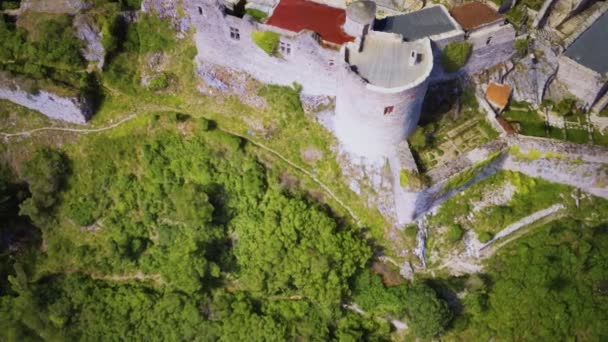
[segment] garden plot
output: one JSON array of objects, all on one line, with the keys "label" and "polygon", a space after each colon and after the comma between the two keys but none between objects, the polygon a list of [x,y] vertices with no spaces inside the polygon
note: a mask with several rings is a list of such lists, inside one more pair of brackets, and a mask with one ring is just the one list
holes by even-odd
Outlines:
[{"label": "garden plot", "polygon": [[421,169],[428,170],[441,165],[464,153],[482,145],[496,138],[498,134],[490,125],[480,110],[474,95],[471,91],[465,91],[460,97],[456,96],[442,98],[435,93],[431,94],[432,98],[440,98],[432,105],[426,105],[423,111],[423,116],[420,126],[409,139],[410,145]]}]

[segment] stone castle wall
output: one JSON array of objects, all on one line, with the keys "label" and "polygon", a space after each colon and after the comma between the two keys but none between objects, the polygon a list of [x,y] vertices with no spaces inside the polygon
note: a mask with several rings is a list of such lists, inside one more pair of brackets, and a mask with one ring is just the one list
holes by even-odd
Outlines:
[{"label": "stone castle wall", "polygon": [[[197,29],[195,38],[199,54],[197,58],[202,61],[247,72],[261,82],[285,85],[291,85],[296,82],[302,85],[304,94],[332,96],[336,96],[336,114],[334,122],[338,138],[348,152],[373,159],[387,156],[404,138],[414,130],[418,121],[423,100],[426,92],[428,75],[424,75],[410,87],[394,90],[388,90],[370,85],[350,69],[349,65],[345,62],[344,53],[336,48],[323,45],[314,32],[295,33],[259,23],[245,16],[243,19],[224,14],[215,1],[186,1],[192,22]],[[271,31],[279,33],[281,42],[290,44],[291,52],[271,57],[256,45],[251,38],[252,32],[257,31]],[[233,34],[238,29],[239,40],[231,38],[231,29]],[[393,107],[392,113],[384,115],[385,107]],[[428,51],[432,51],[428,40]]]},{"label": "stone castle wall", "polygon": [[[303,86],[303,93],[311,95],[319,95],[336,96],[337,78],[340,68],[345,68],[346,64],[340,56],[339,49],[321,46],[316,34],[312,32],[302,32],[298,34],[256,22],[246,16],[242,19],[228,15],[224,15],[215,1],[203,1],[187,0],[185,4],[190,15],[192,22],[197,29],[195,40],[198,51],[197,59],[203,61],[222,66],[243,70],[261,82],[285,85],[292,85],[295,81]],[[274,31],[281,35],[281,42],[290,44],[291,54],[283,53],[277,56],[270,56],[254,43],[251,36],[252,32],[257,31]],[[231,38],[231,29],[237,29],[240,39],[236,40]],[[199,6],[203,13],[199,14]]]},{"label": "stone castle wall", "polygon": [[587,107],[591,106],[596,101],[600,95],[607,82],[601,75],[577,63],[564,55],[563,55],[558,58],[559,64],[557,75],[558,80],[567,86],[569,91],[584,102]]},{"label": "stone castle wall", "polygon": [[[423,75],[415,82],[409,86],[399,89],[384,89],[375,87],[367,83],[348,68],[343,68],[339,77],[336,101],[336,117],[335,122],[336,134],[347,150],[351,152],[357,152],[371,158],[386,157],[395,151],[398,145],[410,134],[414,131],[419,120],[422,105],[428,86],[428,73]],[[392,112],[385,115],[384,112],[386,107],[393,107]],[[430,41],[427,40],[428,47],[426,51],[431,52]],[[429,73],[432,68],[432,64],[428,69]]]},{"label": "stone castle wall", "polygon": [[512,25],[508,24],[502,25],[495,25],[483,28],[470,33],[466,41],[473,45],[473,50],[471,56],[463,69],[469,74],[473,74],[485,69],[493,67],[510,59],[515,54],[514,43],[516,33]]}]

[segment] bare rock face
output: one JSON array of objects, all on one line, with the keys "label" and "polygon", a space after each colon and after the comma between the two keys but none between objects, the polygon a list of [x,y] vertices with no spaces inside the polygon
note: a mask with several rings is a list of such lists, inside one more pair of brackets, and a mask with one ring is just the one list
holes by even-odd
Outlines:
[{"label": "bare rock face", "polygon": [[80,14],[74,18],[73,25],[75,29],[77,37],[85,43],[85,46],[82,50],[83,57],[90,63],[94,63],[100,71],[102,70],[105,62],[105,50],[101,41],[101,33],[98,27],[92,22],[88,16]]},{"label": "bare rock face", "polygon": [[78,13],[90,7],[87,1],[81,0],[23,0],[21,3],[21,9],[24,11],[30,11],[50,13],[64,13],[73,15]]},{"label": "bare rock face", "polygon": [[188,31],[191,26],[189,16],[184,12],[182,0],[142,0],[141,11],[146,13],[151,12],[156,12],[162,19],[170,18],[177,32],[183,34]]},{"label": "bare rock face", "polygon": [[64,97],[45,91],[39,91],[33,95],[14,85],[10,86],[2,85],[0,88],[0,99],[4,99],[37,111],[50,118],[78,124],[85,124],[91,116],[93,111],[90,101],[83,97]]}]

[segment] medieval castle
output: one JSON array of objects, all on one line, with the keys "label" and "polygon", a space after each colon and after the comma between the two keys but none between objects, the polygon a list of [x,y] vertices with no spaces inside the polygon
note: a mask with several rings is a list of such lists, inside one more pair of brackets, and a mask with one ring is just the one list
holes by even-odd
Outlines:
[{"label": "medieval castle", "polygon": [[[441,5],[430,6],[418,11],[376,20],[377,3],[367,0],[357,1],[342,9],[306,0],[282,0],[270,3],[259,0],[232,2],[228,0],[191,0],[186,2],[196,33],[195,38],[198,51],[197,60],[245,72],[262,82],[284,85],[300,84],[304,94],[335,97],[335,133],[346,151],[356,156],[374,160],[389,156],[400,142],[413,132],[419,120],[423,100],[429,83],[442,81],[448,77],[439,62],[443,47],[454,40],[471,42],[473,52],[467,64],[460,72],[471,73],[502,63],[512,56],[515,30],[503,17],[486,5],[476,2],[454,8],[449,12]],[[272,31],[280,35],[277,54],[268,54],[252,41],[252,33]],[[250,8],[265,14],[267,19],[257,20],[247,13]]]}]

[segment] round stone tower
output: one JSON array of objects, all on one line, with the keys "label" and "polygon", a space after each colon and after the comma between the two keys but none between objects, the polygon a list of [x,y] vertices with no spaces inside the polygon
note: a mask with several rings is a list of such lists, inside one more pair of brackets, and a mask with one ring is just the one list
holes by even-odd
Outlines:
[{"label": "round stone tower", "polygon": [[422,105],[428,86],[428,81],[433,65],[433,58],[430,40],[426,38],[412,42],[405,42],[400,35],[371,31],[366,35],[361,46],[354,42],[346,45],[342,50],[348,66],[340,75],[336,99],[335,132],[347,152],[363,157],[374,159],[386,157],[395,151],[396,146],[414,131],[419,120]]},{"label": "round stone tower", "polygon": [[369,31],[373,26],[375,20],[376,10],[376,6],[375,2],[367,0],[360,1],[356,1],[349,5],[346,10],[346,19],[343,28],[346,33],[354,37],[361,37]]}]

